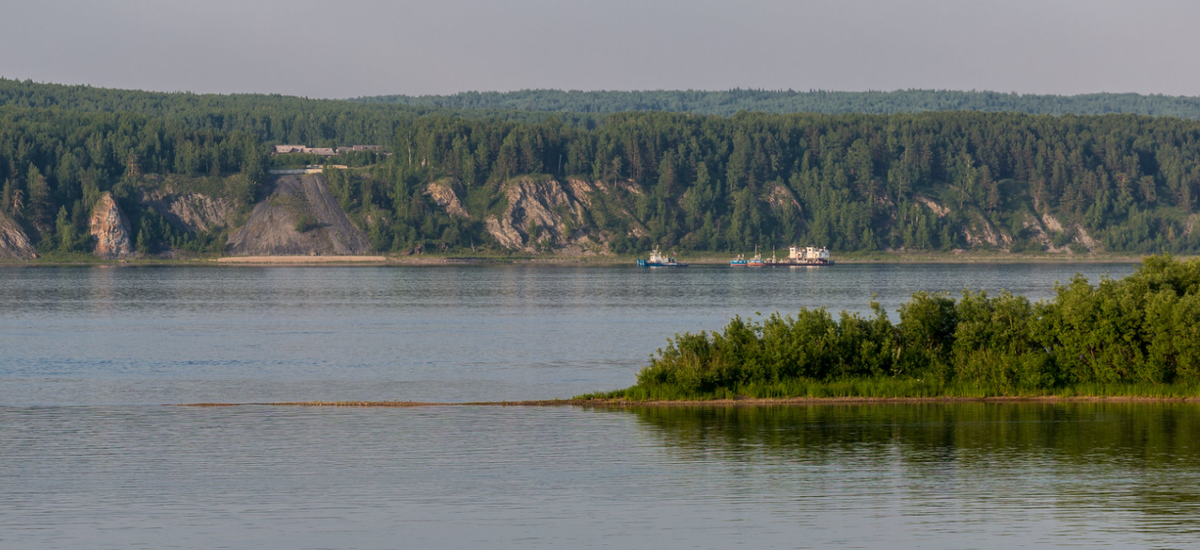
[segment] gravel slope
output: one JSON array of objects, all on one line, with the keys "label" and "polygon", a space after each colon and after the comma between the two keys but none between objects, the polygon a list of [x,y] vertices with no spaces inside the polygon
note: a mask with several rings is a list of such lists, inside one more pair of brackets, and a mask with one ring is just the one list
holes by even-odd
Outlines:
[{"label": "gravel slope", "polygon": [[[254,207],[246,223],[230,237],[227,247],[227,254],[235,256],[258,255],[356,255],[371,252],[367,235],[352,223],[332,195],[324,178],[318,174],[298,175],[284,175],[276,178],[274,192]],[[316,222],[303,232],[297,230],[297,222],[305,217]]]}]

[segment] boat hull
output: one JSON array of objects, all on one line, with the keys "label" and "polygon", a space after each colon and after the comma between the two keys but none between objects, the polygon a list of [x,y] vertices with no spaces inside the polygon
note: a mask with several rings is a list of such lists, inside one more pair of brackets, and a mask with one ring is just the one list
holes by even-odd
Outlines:
[{"label": "boat hull", "polygon": [[652,262],[641,259],[639,259],[637,264],[639,267],[652,268],[670,268],[687,267],[688,263],[676,262]]},{"label": "boat hull", "polygon": [[836,263],[832,260],[793,261],[789,260],[782,260],[784,261],[771,262],[767,264],[767,266],[776,267],[815,267],[830,266]]},{"label": "boat hull", "polygon": [[834,260],[811,260],[807,261],[791,260],[779,260],[777,261],[768,261],[758,262],[752,261],[746,262],[730,261],[730,267],[819,267],[836,265]]}]

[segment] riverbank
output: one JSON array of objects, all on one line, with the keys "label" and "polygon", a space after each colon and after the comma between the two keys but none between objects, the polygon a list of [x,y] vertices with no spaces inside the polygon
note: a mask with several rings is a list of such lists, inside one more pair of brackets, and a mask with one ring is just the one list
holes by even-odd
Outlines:
[{"label": "riverbank", "polygon": [[[53,255],[31,260],[0,260],[0,267],[46,266],[149,265],[192,266],[251,266],[274,265],[310,266],[319,265],[399,265],[410,266],[455,264],[583,266],[626,266],[635,264],[638,256],[589,255],[585,256],[535,255],[458,255],[452,254],[324,256],[199,256],[188,258],[137,258],[106,260],[83,254]],[[1144,255],[1110,254],[1013,254],[999,251],[951,253],[890,252],[850,253],[835,257],[836,265],[873,264],[1011,264],[1034,263],[1056,264],[1137,263],[1142,261]],[[695,266],[727,266],[732,254],[707,254],[691,257],[681,256],[680,260]]]},{"label": "riverbank", "polygon": [[387,263],[388,259],[384,256],[238,256],[234,257],[222,257],[215,260],[218,264],[286,265],[346,264],[380,264]]}]

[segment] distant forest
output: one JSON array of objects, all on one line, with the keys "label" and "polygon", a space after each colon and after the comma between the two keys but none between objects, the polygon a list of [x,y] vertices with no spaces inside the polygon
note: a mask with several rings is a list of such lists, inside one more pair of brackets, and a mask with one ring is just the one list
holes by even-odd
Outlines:
[{"label": "distant forest", "polygon": [[565,91],[544,89],[509,92],[468,92],[450,95],[405,96],[401,95],[362,97],[352,101],[369,104],[391,104],[467,110],[516,110],[573,113],[613,113],[631,111],[661,111],[730,116],[740,111],[784,114],[803,112],[830,114],[858,113],[865,114],[886,114],[957,110],[1059,115],[1065,114],[1096,115],[1120,113],[1200,119],[1200,97],[1104,93],[1069,96],[1005,93],[985,91],[912,90],[856,92],[817,91],[800,92],[735,89],[724,91]]},{"label": "distant forest", "polygon": [[[1060,116],[962,111],[889,115],[742,113],[731,117],[665,112],[564,116],[512,111],[473,111],[274,96],[170,94],[40,84],[0,79],[0,208],[25,228],[41,250],[86,251],[86,216],[99,193],[112,190],[144,239],[192,249],[221,250],[223,235],[198,235],[168,224],[139,202],[139,191],[171,178],[192,178],[192,188],[234,200],[245,207],[266,194],[272,143],[301,143],[314,146],[381,144],[392,154],[367,167],[329,173],[332,191],[379,251],[502,249],[486,225],[509,205],[509,191],[521,181],[557,179],[607,183],[562,230],[593,236],[611,252],[634,253],[656,246],[684,251],[740,252],[799,244],[829,245],[837,251],[993,249],[1200,253],[1200,231],[1195,231],[1200,187],[1200,121],[1134,115]],[[452,216],[429,195],[429,183],[441,181],[456,189],[469,216]],[[536,244],[540,227],[519,228]]]},{"label": "distant forest", "polygon": [[[529,122],[538,122],[550,115],[545,113],[510,110],[454,110],[435,107],[386,104],[364,104],[344,100],[312,99],[274,94],[196,94],[188,92],[171,93],[102,88],[82,85],[47,84],[0,78],[0,106],[23,107],[87,113],[128,113],[163,119],[165,123],[198,130],[250,133],[263,142],[304,144],[313,147],[326,147],[349,143],[388,145],[393,138],[398,124],[428,115],[459,116]],[[556,115],[561,121],[585,127],[597,125],[601,117],[581,115]]]}]

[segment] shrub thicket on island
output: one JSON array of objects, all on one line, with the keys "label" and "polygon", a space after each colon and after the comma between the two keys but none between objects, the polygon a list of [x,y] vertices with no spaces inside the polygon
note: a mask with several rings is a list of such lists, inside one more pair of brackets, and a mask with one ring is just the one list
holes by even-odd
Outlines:
[{"label": "shrub thicket on island", "polygon": [[835,319],[826,309],[802,309],[796,316],[773,314],[760,322],[736,317],[722,331],[679,334],[639,373],[635,387],[593,396],[638,399],[698,399],[732,397],[847,396],[894,397],[1036,395],[1138,395],[1172,397],[1200,395],[1200,258],[1183,262],[1167,256],[1147,257],[1135,274],[1120,280],[1104,279],[1094,286],[1078,274],[1069,284],[1057,286],[1054,300],[1035,303],[1006,292],[996,297],[966,291],[958,300],[944,294],[919,293],[899,309],[899,323],[893,324],[879,304],[871,303],[875,315],[866,317],[844,311]]}]

